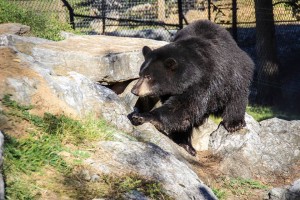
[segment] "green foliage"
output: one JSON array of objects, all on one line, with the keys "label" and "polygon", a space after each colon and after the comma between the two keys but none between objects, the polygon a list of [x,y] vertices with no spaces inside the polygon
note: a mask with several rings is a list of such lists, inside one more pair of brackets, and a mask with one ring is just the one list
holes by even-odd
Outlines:
[{"label": "green foliage", "polygon": [[39,128],[39,130],[46,134],[55,136],[61,141],[73,143],[77,145],[86,141],[93,141],[97,139],[108,140],[112,138],[112,133],[116,130],[108,125],[104,120],[95,119],[91,116],[86,119],[82,121],[72,119],[64,115],[54,115],[50,113],[44,113],[44,116],[42,117],[35,115],[29,113],[29,110],[33,108],[33,106],[27,106],[21,105],[15,101],[10,98],[10,95],[5,94],[2,100],[2,104],[11,109],[5,114],[20,118],[29,122],[35,126]]},{"label": "green foliage", "polygon": [[210,119],[216,124],[220,124],[222,121],[222,117],[218,117],[214,115],[210,115],[209,118]]},{"label": "green foliage", "polygon": [[[6,176],[6,199],[38,199],[40,195],[40,191],[44,189],[39,187],[35,179],[30,177],[39,174],[45,174],[45,169],[50,168],[58,172],[64,178],[63,187],[54,181],[46,180],[48,187],[55,188],[53,192],[65,195],[75,199],[92,199],[99,196],[110,199],[122,199],[124,194],[133,191],[138,191],[153,199],[171,199],[164,191],[160,183],[153,181],[131,174],[118,177],[105,175],[101,176],[99,182],[87,182],[81,179],[78,185],[79,174],[77,169],[83,167],[81,160],[90,157],[88,151],[66,147],[66,144],[76,145],[78,147],[86,147],[87,142],[102,139],[110,139],[112,132],[116,130],[111,128],[102,120],[97,120],[91,116],[86,119],[81,121],[72,119],[64,115],[54,115],[50,113],[45,113],[43,117],[31,114],[30,111],[35,107],[22,105],[11,99],[11,95],[6,95],[0,100],[5,107],[3,114],[10,118],[18,119],[26,121],[32,126],[31,131],[25,136],[18,138],[5,134],[4,157],[4,173]],[[62,152],[67,152],[72,156],[72,160],[65,161]]]},{"label": "green foliage", "polygon": [[212,188],[213,193],[216,195],[219,200],[227,199],[226,198],[226,191],[222,190],[223,189]]},{"label": "green foliage", "polygon": [[254,189],[268,189],[268,186],[264,185],[258,181],[250,179],[238,178],[232,178],[232,180],[231,178],[227,184],[230,188],[234,189],[238,188],[243,187]]},{"label": "green foliage", "polygon": [[5,94],[2,100],[2,104],[5,106],[9,107],[13,109],[16,109],[21,111],[25,111],[29,110],[33,108],[33,106],[29,105],[31,106],[21,105],[16,102],[17,101],[11,100],[11,95],[7,94]]},{"label": "green foliage", "polygon": [[257,194],[257,190],[260,190],[265,192],[270,189],[269,188],[268,186],[256,180],[243,178],[240,177],[236,178],[220,177],[222,178],[218,180],[218,186],[213,188],[212,189],[215,195],[221,200],[230,199],[234,196],[235,198],[246,199],[243,197],[252,197]]},{"label": "green foliage", "polygon": [[248,106],[246,111],[247,111],[248,114],[252,116],[255,120],[260,121],[271,118],[276,117],[288,120],[298,119],[298,120],[300,119],[300,115],[298,114],[294,114],[289,112],[285,112],[276,108],[269,107],[255,106]]},{"label": "green foliage", "polygon": [[269,187],[256,180],[251,179],[237,178],[232,178],[230,179],[225,181],[224,186],[228,189],[235,195],[245,195],[249,193],[251,193],[250,189],[260,189],[267,190],[268,188]]},{"label": "green foliage", "polygon": [[64,161],[58,154],[62,151],[62,147],[58,139],[52,136],[44,135],[37,138],[31,135],[30,137],[21,139],[16,139],[8,136],[4,139],[6,140],[4,147],[5,161],[6,163],[4,167],[5,171],[7,170],[11,171],[15,171],[19,172],[22,171],[25,173],[31,172],[38,171],[43,167],[47,165],[53,166],[61,171],[65,171],[68,170],[68,166]]},{"label": "green foliage", "polygon": [[34,186],[30,184],[30,185],[24,181],[17,177],[15,177],[13,181],[10,182],[10,186],[5,188],[6,190],[6,198],[9,200],[30,200],[34,199],[34,195],[30,192],[33,190]]},{"label": "green foliage", "polygon": [[133,191],[138,191],[149,197],[153,199],[166,199],[164,200],[172,199],[167,195],[166,195],[163,189],[161,184],[154,181],[148,180],[143,178],[136,175],[126,175],[128,176],[117,177],[107,176],[103,176],[104,183],[108,184],[108,185],[111,190],[108,194],[104,196],[105,198],[112,199],[121,199],[123,194]]},{"label": "green foliage", "polygon": [[253,106],[248,106],[246,110],[247,113],[253,117],[256,121],[260,121],[274,117],[275,117],[275,114],[273,110],[269,107],[262,107],[258,106],[252,107]]},{"label": "green foliage", "polygon": [[43,117],[29,113],[33,106],[28,106],[22,105],[11,99],[11,95],[4,95],[0,102],[7,108],[3,112],[9,119],[22,120],[27,121],[31,126],[31,132],[23,137],[17,138],[5,134],[4,153],[4,174],[6,175],[7,191],[6,193],[7,199],[33,199],[36,189],[32,184],[30,180],[25,180],[19,177],[27,177],[36,172],[41,172],[45,167],[49,166],[61,173],[65,174],[69,174],[78,163],[67,163],[61,155],[61,152],[66,151],[71,153],[76,159],[88,158],[89,155],[86,151],[66,149],[65,144],[77,145],[79,147],[85,147],[88,142],[101,139],[110,139],[112,132],[116,130],[111,128],[102,120],[98,120],[94,118],[90,117],[82,121],[72,119],[64,115],[54,115],[46,112]]},{"label": "green foliage", "polygon": [[31,31],[34,36],[43,38],[58,41],[64,39],[60,35],[60,31],[72,31],[71,26],[67,23],[59,20],[57,15],[53,14],[49,15],[28,10],[17,5],[7,0],[0,0],[0,23],[6,23],[10,22],[19,23],[30,26],[31,27]]}]

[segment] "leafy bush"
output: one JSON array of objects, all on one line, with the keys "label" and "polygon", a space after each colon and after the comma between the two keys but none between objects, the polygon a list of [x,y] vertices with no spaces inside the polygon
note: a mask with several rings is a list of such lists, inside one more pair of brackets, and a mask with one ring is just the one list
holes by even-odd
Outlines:
[{"label": "leafy bush", "polygon": [[58,41],[64,39],[60,35],[60,31],[72,31],[71,27],[68,23],[60,21],[56,15],[48,15],[28,10],[6,0],[0,0],[0,23],[6,23],[10,22],[15,23],[20,23],[31,27],[31,34],[34,36],[43,38]]}]

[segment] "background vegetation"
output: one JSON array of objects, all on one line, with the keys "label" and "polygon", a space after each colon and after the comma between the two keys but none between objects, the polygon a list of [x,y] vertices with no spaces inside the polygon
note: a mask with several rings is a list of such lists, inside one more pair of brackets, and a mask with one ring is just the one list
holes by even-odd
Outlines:
[{"label": "background vegetation", "polygon": [[7,0],[0,0],[0,23],[6,23],[10,22],[19,23],[30,26],[31,28],[31,35],[34,36],[43,38],[57,41],[63,39],[59,32],[63,31],[74,32],[70,25],[66,22],[60,21],[58,15],[53,13],[51,14],[44,14],[41,12],[35,12],[31,10],[19,6]]}]

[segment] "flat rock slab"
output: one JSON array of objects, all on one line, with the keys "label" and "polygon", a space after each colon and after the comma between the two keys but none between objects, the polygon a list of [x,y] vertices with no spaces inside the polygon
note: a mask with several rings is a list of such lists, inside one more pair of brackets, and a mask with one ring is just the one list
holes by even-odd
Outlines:
[{"label": "flat rock slab", "polygon": [[0,35],[3,34],[13,34],[22,35],[30,31],[30,27],[28,26],[17,23],[3,23],[5,24],[0,24]]},{"label": "flat rock slab", "polygon": [[93,81],[112,83],[124,81],[137,78],[140,67],[144,59],[142,53],[142,46],[148,46],[152,48],[157,48],[166,44],[166,42],[137,38],[116,37],[110,36],[75,36],[59,42],[50,42],[37,45],[32,49],[32,54],[35,60],[43,64],[53,71],[57,75],[65,75],[71,71],[75,71],[85,76]]}]

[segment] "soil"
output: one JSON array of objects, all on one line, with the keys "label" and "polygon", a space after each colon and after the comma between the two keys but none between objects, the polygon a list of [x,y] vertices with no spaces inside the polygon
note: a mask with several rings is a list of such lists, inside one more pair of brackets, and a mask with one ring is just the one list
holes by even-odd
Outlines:
[{"label": "soil", "polygon": [[0,78],[0,97],[5,94],[9,94],[13,89],[13,88],[7,90],[7,83],[6,81],[8,77],[20,78],[21,79],[24,77],[28,77],[28,78],[38,82],[35,87],[35,93],[31,97],[31,102],[36,106],[32,110],[33,114],[37,114],[38,115],[42,114],[46,112],[50,112],[56,114],[62,113],[76,117],[77,115],[75,111],[69,108],[70,107],[56,96],[53,93],[43,78],[34,71],[28,67],[28,64],[20,59],[18,55],[12,49],[4,47],[5,48],[0,48],[0,71],[1,69]]},{"label": "soil", "polygon": [[[300,165],[295,165],[294,170],[296,174],[288,176],[284,176],[281,174],[276,174],[270,175],[271,179],[255,178],[254,180],[259,182],[264,185],[269,187],[266,189],[257,189],[249,188],[249,186],[245,186],[237,188],[231,187],[229,183],[231,179],[236,177],[230,177],[222,172],[220,168],[220,163],[222,160],[221,158],[213,154],[209,151],[198,151],[196,156],[197,162],[192,163],[193,169],[197,174],[202,181],[211,188],[220,190],[225,191],[226,195],[220,199],[231,200],[261,200],[266,198],[269,190],[275,187],[281,187],[285,185],[290,185],[294,181],[294,177],[300,177]],[[275,176],[276,181],[273,180]]]}]

